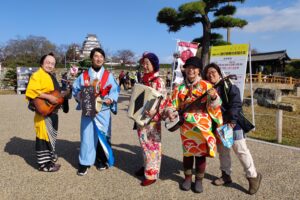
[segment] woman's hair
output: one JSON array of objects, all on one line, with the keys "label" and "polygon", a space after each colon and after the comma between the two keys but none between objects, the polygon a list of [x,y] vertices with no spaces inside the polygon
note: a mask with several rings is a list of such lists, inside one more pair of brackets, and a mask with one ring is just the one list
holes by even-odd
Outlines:
[{"label": "woman's hair", "polygon": [[39,63],[41,67],[43,65],[44,61],[47,56],[51,56],[55,58],[54,55],[54,53],[52,52],[49,53],[42,56]]},{"label": "woman's hair", "polygon": [[211,63],[207,65],[206,66],[203,71],[203,76],[206,81],[207,79],[207,77],[206,77],[208,69],[210,68],[214,68],[218,73],[221,78],[223,78],[223,75],[222,75],[220,67],[215,63]]},{"label": "woman's hair", "polygon": [[103,49],[99,48],[96,48],[92,49],[92,50],[90,54],[90,59],[92,59],[95,53],[96,52],[97,52],[103,55],[104,59],[105,57],[105,53]]},{"label": "woman's hair", "polygon": [[149,52],[144,52],[142,57],[141,60],[143,62],[145,58],[149,59],[149,60],[153,67],[153,71],[155,72],[159,71],[160,66],[159,65],[159,59],[156,54]]}]

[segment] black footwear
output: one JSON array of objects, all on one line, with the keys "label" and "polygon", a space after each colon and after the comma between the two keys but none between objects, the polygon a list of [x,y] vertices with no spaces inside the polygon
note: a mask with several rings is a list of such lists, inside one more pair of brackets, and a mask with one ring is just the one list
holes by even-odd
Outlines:
[{"label": "black footwear", "polygon": [[78,170],[77,173],[78,176],[82,176],[86,175],[88,170],[88,166],[86,166],[79,164]]},{"label": "black footwear", "polygon": [[213,183],[214,185],[219,186],[228,184],[232,183],[232,180],[230,175],[227,175],[225,171],[222,171],[222,176],[219,178],[213,181]]},{"label": "black footwear", "polygon": [[100,171],[107,169],[108,169],[108,165],[103,163],[104,162],[98,162],[96,165],[96,169]]},{"label": "black footwear", "polygon": [[47,172],[56,172],[60,169],[61,165],[60,164],[56,164],[51,162],[44,164],[40,166],[38,170],[40,171]]},{"label": "black footwear", "polygon": [[134,175],[139,176],[144,176],[144,172],[145,168],[143,167],[142,167],[134,173],[136,174]]}]

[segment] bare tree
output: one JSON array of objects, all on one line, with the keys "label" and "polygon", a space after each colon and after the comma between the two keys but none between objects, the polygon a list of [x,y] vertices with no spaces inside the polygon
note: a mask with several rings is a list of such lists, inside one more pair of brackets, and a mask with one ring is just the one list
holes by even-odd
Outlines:
[{"label": "bare tree", "polygon": [[119,50],[114,57],[120,61],[122,61],[123,64],[126,65],[124,64],[129,64],[134,62],[134,56],[135,56],[134,52],[133,52],[130,50]]},{"label": "bare tree", "polygon": [[80,46],[79,44],[74,43],[70,45],[69,45],[67,50],[66,53],[66,60],[69,61],[76,61],[80,60],[80,56],[79,52]]},{"label": "bare tree", "polygon": [[7,44],[4,48],[3,50],[3,54],[5,59],[3,65],[9,67],[16,67],[17,65],[34,66],[38,65],[39,60],[41,56],[50,52],[52,52],[56,53],[56,45],[52,43],[44,37],[36,36],[28,36],[27,38],[23,39],[20,38],[14,39],[9,40]]},{"label": "bare tree", "polygon": [[64,64],[65,64],[65,59],[66,53],[68,49],[68,45],[64,44],[59,45],[56,49],[56,53],[55,55],[57,62]]}]

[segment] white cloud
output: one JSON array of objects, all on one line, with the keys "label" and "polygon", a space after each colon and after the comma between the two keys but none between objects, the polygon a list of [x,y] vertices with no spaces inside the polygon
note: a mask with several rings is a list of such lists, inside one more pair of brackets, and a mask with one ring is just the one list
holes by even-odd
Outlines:
[{"label": "white cloud", "polygon": [[259,7],[243,8],[238,8],[237,13],[235,13],[239,16],[258,16],[269,15],[274,13],[274,11],[271,7],[267,6],[262,6],[264,7]]},{"label": "white cloud", "polygon": [[[271,8],[267,7],[262,7],[261,11],[264,10],[270,13],[263,15],[262,14],[262,12],[255,13],[254,12],[252,16],[257,15],[261,15],[263,16],[260,20],[252,21],[248,20],[248,25],[243,28],[244,31],[249,32],[253,32],[253,33],[257,32],[278,31],[300,31],[300,2],[299,0],[296,4],[286,8],[279,10],[272,10]],[[244,16],[248,14],[242,10],[242,14],[244,12]],[[257,6],[256,8],[254,9],[259,10]],[[250,10],[253,8],[248,8]],[[248,17],[250,15],[250,11],[249,13]],[[247,10],[247,8],[244,8],[245,9]]]}]

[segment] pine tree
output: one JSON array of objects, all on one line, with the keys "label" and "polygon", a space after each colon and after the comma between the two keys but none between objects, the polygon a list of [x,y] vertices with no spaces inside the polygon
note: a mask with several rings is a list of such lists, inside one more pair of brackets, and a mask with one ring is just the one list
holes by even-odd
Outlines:
[{"label": "pine tree", "polygon": [[5,74],[3,81],[3,84],[7,87],[14,87],[16,90],[17,84],[17,76],[16,69],[14,68],[10,68]]},{"label": "pine tree", "polygon": [[[189,27],[201,23],[203,31],[202,37],[194,40],[195,42],[201,40],[201,48],[202,46],[201,56],[203,67],[208,63],[209,48],[212,42],[217,42],[214,44],[219,44],[223,42],[219,34],[212,35],[211,29],[222,28],[230,28],[237,27],[241,28],[247,25],[247,21],[232,16],[236,11],[236,7],[228,3],[232,3],[239,2],[243,3],[246,0],[201,0],[183,4],[176,10],[173,8],[167,7],[160,10],[157,17],[157,21],[160,23],[167,24],[169,32],[176,32],[185,26]],[[212,22],[209,17],[209,13],[213,13],[215,18]]]}]

